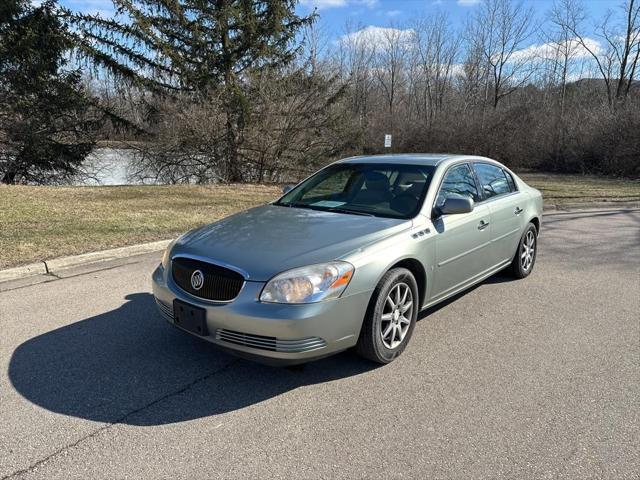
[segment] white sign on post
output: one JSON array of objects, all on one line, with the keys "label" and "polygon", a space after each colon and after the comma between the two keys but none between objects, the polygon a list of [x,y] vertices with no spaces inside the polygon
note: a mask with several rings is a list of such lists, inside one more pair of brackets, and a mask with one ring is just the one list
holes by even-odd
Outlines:
[{"label": "white sign on post", "polygon": [[385,134],[384,146],[385,148],[389,148],[391,147],[392,139],[392,135],[390,134]]}]

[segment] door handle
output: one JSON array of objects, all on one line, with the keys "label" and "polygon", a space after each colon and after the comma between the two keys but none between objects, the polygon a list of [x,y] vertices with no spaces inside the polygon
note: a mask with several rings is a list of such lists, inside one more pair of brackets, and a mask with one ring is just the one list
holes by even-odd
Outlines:
[{"label": "door handle", "polygon": [[516,207],[516,208],[514,212],[515,215],[518,215],[522,213],[523,211],[523,209],[519,207]]},{"label": "door handle", "polygon": [[483,230],[489,226],[489,222],[485,222],[484,220],[481,220],[480,223],[477,228],[479,229],[477,230]]}]

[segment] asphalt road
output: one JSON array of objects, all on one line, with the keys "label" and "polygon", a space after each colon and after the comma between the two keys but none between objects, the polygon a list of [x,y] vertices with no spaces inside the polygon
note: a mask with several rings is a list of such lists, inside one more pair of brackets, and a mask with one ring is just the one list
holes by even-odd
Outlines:
[{"label": "asphalt road", "polygon": [[147,255],[104,270],[28,286],[4,285],[0,297],[0,478],[517,478],[639,478],[640,463],[640,211],[547,215],[535,272],[521,282],[499,275],[422,317],[407,352],[390,366],[374,367],[349,352],[296,369],[274,369],[239,360],[168,326],[155,311],[148,278],[160,255]]}]

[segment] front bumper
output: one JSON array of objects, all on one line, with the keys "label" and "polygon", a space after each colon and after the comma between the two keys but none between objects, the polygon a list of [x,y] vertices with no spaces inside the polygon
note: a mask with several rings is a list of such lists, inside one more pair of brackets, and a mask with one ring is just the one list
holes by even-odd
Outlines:
[{"label": "front bumper", "polygon": [[280,365],[301,363],[327,356],[354,346],[357,341],[372,291],[363,292],[313,304],[295,305],[261,303],[258,299],[265,282],[247,281],[236,299],[227,303],[216,303],[196,298],[180,289],[160,264],[152,275],[153,292],[161,314],[170,323],[175,325],[173,318],[173,300],[178,299],[206,310],[206,323],[210,334],[205,336],[195,335],[243,357],[247,357],[266,363]]}]

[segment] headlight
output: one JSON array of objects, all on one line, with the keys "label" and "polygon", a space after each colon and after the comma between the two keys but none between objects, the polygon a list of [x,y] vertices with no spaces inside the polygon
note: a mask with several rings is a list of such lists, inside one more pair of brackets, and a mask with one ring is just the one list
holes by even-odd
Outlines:
[{"label": "headlight", "polygon": [[294,269],[281,273],[270,280],[264,288],[260,296],[260,301],[270,303],[287,303],[294,304],[313,303],[339,297],[349,283],[355,268],[347,262],[337,261],[329,263],[313,265]]}]

